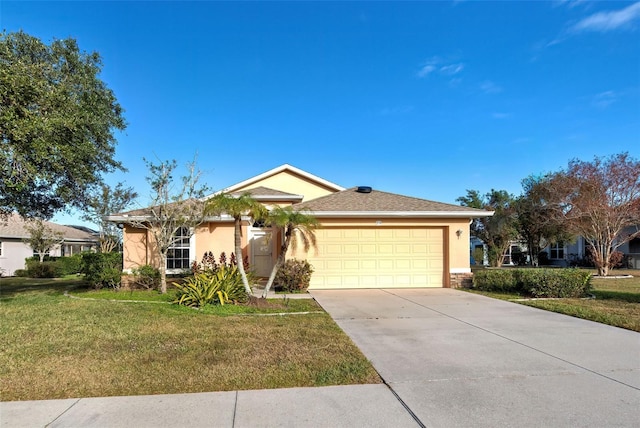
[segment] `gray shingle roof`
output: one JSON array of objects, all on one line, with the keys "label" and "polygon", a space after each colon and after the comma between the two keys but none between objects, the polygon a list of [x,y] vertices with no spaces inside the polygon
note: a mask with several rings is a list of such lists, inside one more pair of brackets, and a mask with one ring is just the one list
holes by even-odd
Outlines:
[{"label": "gray shingle roof", "polygon": [[252,197],[256,198],[265,197],[282,197],[285,199],[301,199],[301,195],[297,195],[262,186],[257,187],[232,193],[233,196],[239,196],[245,193],[249,193]]},{"label": "gray shingle roof", "polygon": [[438,202],[375,190],[368,193],[357,192],[357,186],[340,192],[318,198],[307,202],[294,205],[295,208],[309,210],[316,214],[341,212],[346,214],[365,213],[408,213],[437,215],[438,213],[472,217],[476,216],[487,216],[488,211],[481,210],[450,204]]},{"label": "gray shingle roof", "polygon": [[[0,218],[0,238],[6,238],[23,239],[29,237],[29,232],[25,229],[26,221],[16,213],[14,213],[5,218]],[[91,241],[97,241],[96,237],[89,233],[79,229],[50,222],[44,222],[46,226],[52,229],[53,231],[62,233],[66,240]]]}]

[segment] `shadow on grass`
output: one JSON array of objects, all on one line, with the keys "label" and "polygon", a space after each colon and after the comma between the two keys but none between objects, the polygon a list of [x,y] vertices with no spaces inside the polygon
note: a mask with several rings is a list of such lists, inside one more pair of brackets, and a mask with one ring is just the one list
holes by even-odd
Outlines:
[{"label": "shadow on grass", "polygon": [[60,294],[71,288],[78,289],[88,288],[88,284],[81,278],[56,278],[52,279],[46,278],[0,278],[0,301],[6,301],[14,298],[19,295],[33,292],[44,293],[49,295]]},{"label": "shadow on grass", "polygon": [[598,290],[591,290],[590,294],[591,292],[597,299],[606,300],[616,300],[623,301],[631,303],[640,303],[640,294],[631,292],[618,291]]}]

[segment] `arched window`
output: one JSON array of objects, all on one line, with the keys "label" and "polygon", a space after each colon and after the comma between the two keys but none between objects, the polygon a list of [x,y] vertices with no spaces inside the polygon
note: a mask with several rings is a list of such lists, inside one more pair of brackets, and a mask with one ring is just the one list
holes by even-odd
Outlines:
[{"label": "arched window", "polygon": [[190,236],[189,229],[185,227],[181,227],[176,232],[173,244],[168,250],[167,255],[167,269],[188,269],[190,266],[190,256],[189,252],[190,246]]}]

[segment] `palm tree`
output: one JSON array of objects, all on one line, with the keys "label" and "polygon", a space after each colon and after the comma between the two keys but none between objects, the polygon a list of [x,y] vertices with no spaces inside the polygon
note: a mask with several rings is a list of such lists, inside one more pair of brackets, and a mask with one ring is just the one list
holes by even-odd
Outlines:
[{"label": "palm tree", "polygon": [[316,241],[315,236],[314,229],[318,227],[319,223],[313,216],[306,214],[294,209],[290,206],[284,207],[275,207],[269,214],[267,221],[272,227],[282,229],[284,238],[276,263],[273,268],[263,293],[262,297],[266,298],[268,292],[272,285],[278,271],[285,261],[286,255],[290,245],[293,250],[296,250],[298,238],[301,240],[305,252],[309,250],[310,246],[315,246]]},{"label": "palm tree", "polygon": [[254,199],[247,191],[238,197],[229,194],[223,193],[218,194],[207,201],[207,213],[216,215],[227,214],[234,218],[234,231],[235,251],[238,269],[240,272],[245,289],[249,296],[252,292],[244,267],[241,242],[241,234],[242,216],[245,215],[255,219],[261,219],[266,217],[267,211],[265,207],[259,202]]}]

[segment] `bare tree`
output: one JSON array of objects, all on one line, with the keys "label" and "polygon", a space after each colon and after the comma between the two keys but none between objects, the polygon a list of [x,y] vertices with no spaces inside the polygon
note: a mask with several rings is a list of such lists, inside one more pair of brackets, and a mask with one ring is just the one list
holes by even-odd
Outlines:
[{"label": "bare tree", "polygon": [[104,253],[109,253],[119,246],[122,240],[122,233],[115,223],[109,221],[105,218],[111,214],[124,211],[133,201],[137,197],[137,193],[131,187],[125,188],[123,183],[118,183],[115,187],[111,187],[103,183],[97,190],[90,194],[84,214],[82,218],[99,226],[100,240],[100,251]]},{"label": "bare tree", "polygon": [[25,224],[25,228],[30,236],[22,241],[30,246],[39,257],[40,263],[42,263],[47,252],[48,252],[55,246],[64,242],[63,233],[55,231],[51,228],[41,219],[32,219]]},{"label": "bare tree", "polygon": [[150,174],[147,179],[152,188],[151,205],[142,215],[130,218],[126,221],[133,227],[145,229],[150,233],[154,241],[151,247],[155,250],[160,261],[161,280],[160,291],[165,294],[167,290],[166,274],[167,262],[167,255],[171,247],[185,237],[178,232],[186,231],[188,236],[192,235],[195,227],[204,222],[204,203],[202,199],[208,189],[198,183],[202,173],[197,167],[195,160],[187,164],[187,173],[178,183],[174,182],[173,174],[177,166],[177,161],[162,161],[156,164],[144,159]]},{"label": "bare tree", "polygon": [[584,238],[588,245],[599,275],[607,276],[613,264],[612,255],[621,245],[640,235],[640,162],[632,158],[626,152],[605,158],[597,157],[591,162],[586,162],[575,159],[570,161],[567,168],[555,174],[550,181],[549,188],[554,201],[555,214],[571,232]]}]

